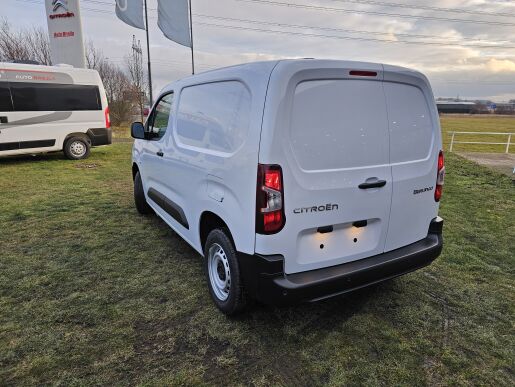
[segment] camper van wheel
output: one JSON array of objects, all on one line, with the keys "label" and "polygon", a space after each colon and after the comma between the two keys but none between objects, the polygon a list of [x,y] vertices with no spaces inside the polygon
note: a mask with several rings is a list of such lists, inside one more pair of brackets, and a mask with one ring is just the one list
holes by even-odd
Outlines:
[{"label": "camper van wheel", "polygon": [[88,157],[90,152],[90,145],[88,141],[80,137],[72,137],[65,142],[64,150],[65,156],[69,159],[74,160],[78,160],[83,159]]},{"label": "camper van wheel", "polygon": [[208,286],[211,297],[219,309],[227,315],[233,315],[243,310],[246,305],[246,294],[244,289],[239,267],[236,251],[226,229],[214,229],[209,233],[204,247],[206,276],[208,281]]}]

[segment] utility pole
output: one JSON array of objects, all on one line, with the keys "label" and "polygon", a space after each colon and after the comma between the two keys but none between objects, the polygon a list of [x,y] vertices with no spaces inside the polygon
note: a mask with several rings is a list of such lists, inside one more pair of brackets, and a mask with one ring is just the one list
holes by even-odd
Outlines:
[{"label": "utility pole", "polygon": [[[145,26],[146,34],[147,48],[148,68],[149,90],[149,99],[150,105],[151,107],[153,103],[152,86],[151,63],[150,56],[149,35],[148,17],[147,6],[147,0],[144,1],[145,13]],[[191,15],[190,13],[190,17],[191,19]]]},{"label": "utility pole", "polygon": [[192,7],[191,0],[189,0],[189,8],[190,30],[191,50],[192,71],[193,76],[195,74],[194,55],[193,33],[192,14]]},{"label": "utility pole", "polygon": [[135,35],[133,35],[132,50],[132,58],[129,64],[129,69],[132,81],[136,87],[138,105],[140,109],[140,117],[143,122],[143,108],[145,91],[144,90],[144,83],[143,58],[142,54],[141,41],[136,39]]}]

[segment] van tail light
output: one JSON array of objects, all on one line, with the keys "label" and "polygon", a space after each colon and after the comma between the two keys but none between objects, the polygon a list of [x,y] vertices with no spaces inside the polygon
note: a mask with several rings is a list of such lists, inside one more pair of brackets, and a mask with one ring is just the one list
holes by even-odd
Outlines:
[{"label": "van tail light", "polygon": [[440,151],[438,157],[438,165],[437,174],[436,187],[434,196],[436,202],[440,201],[442,194],[445,174],[445,170],[444,159],[443,151]]},{"label": "van tail light", "polygon": [[105,109],[104,113],[105,117],[105,127],[107,128],[111,128],[110,113],[108,105]]},{"label": "van tail light", "polygon": [[284,191],[282,173],[282,168],[278,165],[268,165],[258,164],[257,179],[256,204],[256,233],[263,234],[273,234],[278,232],[283,228],[285,223],[284,204]]}]

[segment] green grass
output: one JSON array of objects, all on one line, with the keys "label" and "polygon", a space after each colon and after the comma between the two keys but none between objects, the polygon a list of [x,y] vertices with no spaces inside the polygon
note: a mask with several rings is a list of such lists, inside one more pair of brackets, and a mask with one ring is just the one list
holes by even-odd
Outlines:
[{"label": "green grass", "polygon": [[113,126],[112,129],[112,134],[114,139],[125,139],[130,138],[130,126],[128,125],[121,125],[119,126]]},{"label": "green grass", "polygon": [[133,206],[129,143],[94,149],[89,159],[77,162],[64,160],[61,154],[0,160],[0,385],[226,385],[497,385],[514,386],[515,342],[515,250],[515,198],[512,180],[451,154],[447,156],[447,175],[441,214],[446,220],[444,253],[430,267],[380,285],[322,302],[287,308],[257,307],[236,319],[227,318],[217,311],[208,296],[200,257],[157,217],[139,217]]},{"label": "green grass", "polygon": [[[451,139],[450,131],[463,132],[483,132],[506,133],[515,133],[515,116],[477,115],[459,115],[441,115],[440,118],[443,136],[444,150],[448,152]],[[460,152],[487,152],[504,153],[506,145],[463,144],[454,144],[453,151]],[[455,135],[455,141],[488,142],[506,143],[508,139],[508,135],[480,135],[469,134],[465,135]],[[515,153],[515,134],[511,140],[510,153]]]}]

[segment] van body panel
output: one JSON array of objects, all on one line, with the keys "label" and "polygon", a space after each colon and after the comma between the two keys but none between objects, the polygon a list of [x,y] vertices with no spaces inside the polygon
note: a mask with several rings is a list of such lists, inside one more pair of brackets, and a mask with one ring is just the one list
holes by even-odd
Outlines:
[{"label": "van body panel", "polygon": [[[97,71],[92,70],[47,66],[0,63],[0,87],[7,84],[11,90],[11,99],[13,103],[13,109],[8,111],[0,111],[0,115],[7,118],[7,123],[0,123],[0,144],[20,143],[16,149],[0,151],[0,156],[58,151],[63,149],[64,143],[68,136],[73,133],[82,133],[86,135],[90,129],[105,128],[105,113],[108,103],[104,87]],[[90,95],[95,94],[96,106],[87,110],[69,110],[65,107],[55,110],[48,110],[24,108],[17,108],[16,92],[25,85],[29,87],[64,87],[83,86],[88,88]],[[23,144],[38,144],[48,140],[56,140],[52,146],[26,148]],[[25,102],[38,105],[35,101],[29,101],[38,93],[34,92],[24,97],[20,96]],[[78,98],[75,103],[80,107],[81,103]]]},{"label": "van body panel", "polygon": [[[174,91],[174,101],[166,133],[160,142],[136,140],[134,144],[133,159],[140,167],[145,194],[153,186],[174,202],[179,204],[188,218],[189,229],[187,230],[160,209],[146,196],[149,203],[164,220],[201,254],[202,250],[199,231],[201,215],[207,211],[216,214],[227,224],[238,251],[253,254],[255,249],[255,214],[256,178],[262,117],[269,76],[276,62],[263,62],[207,72],[175,82],[163,89],[161,95]],[[154,157],[152,163],[147,163],[145,152],[152,153],[163,151],[163,157]]]}]

